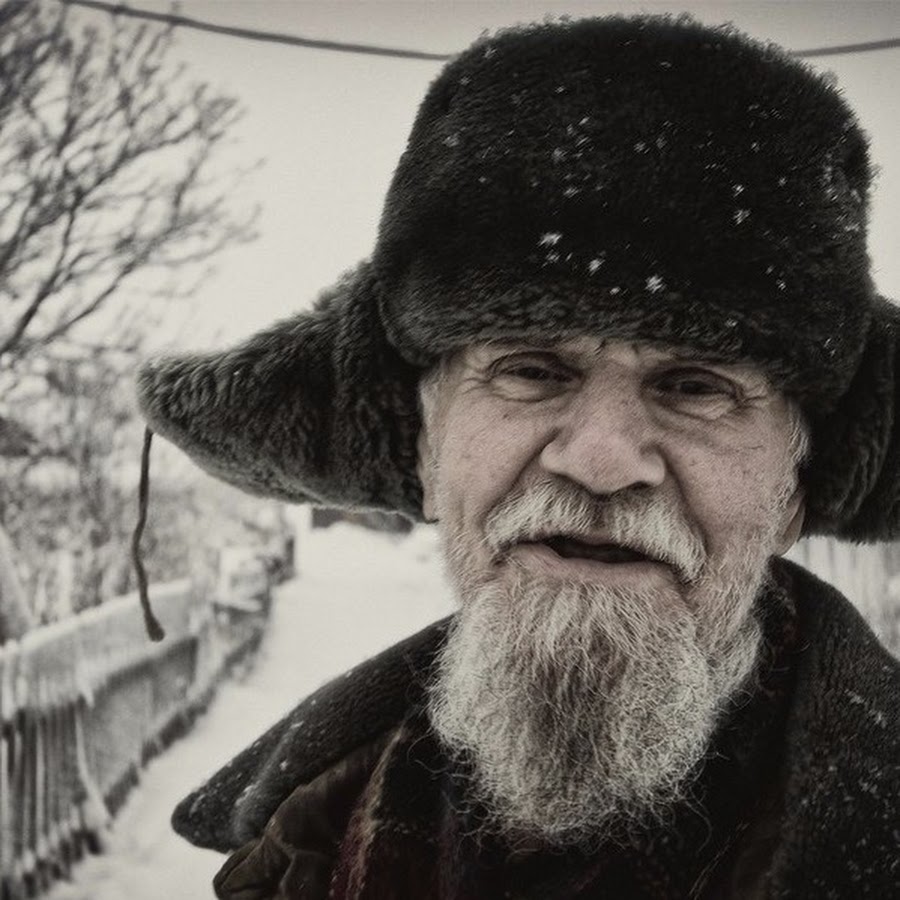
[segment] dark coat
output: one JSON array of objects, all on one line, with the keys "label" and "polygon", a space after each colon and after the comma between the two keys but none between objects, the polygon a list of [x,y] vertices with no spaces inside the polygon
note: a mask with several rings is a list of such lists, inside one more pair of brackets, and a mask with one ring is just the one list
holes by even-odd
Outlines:
[{"label": "dark coat", "polygon": [[[900,664],[888,654],[845,598],[798,566],[779,560],[774,567],[775,578],[796,604],[798,640],[793,651],[791,685],[776,755],[779,778],[759,787],[778,801],[756,825],[751,844],[765,852],[740,854],[739,862],[749,877],[738,891],[730,879],[727,891],[702,895],[712,897],[900,899]],[[198,845],[228,851],[246,845],[228,864],[217,886],[223,897],[324,897],[350,812],[388,742],[396,743],[399,723],[421,699],[428,668],[447,628],[445,619],[318,690],[178,807],[172,820],[177,831]],[[301,892],[277,894],[260,886],[268,879],[276,885],[288,869],[295,874],[287,882],[306,885]],[[290,799],[274,819],[273,814],[286,797]],[[271,818],[265,841],[258,840]]]}]

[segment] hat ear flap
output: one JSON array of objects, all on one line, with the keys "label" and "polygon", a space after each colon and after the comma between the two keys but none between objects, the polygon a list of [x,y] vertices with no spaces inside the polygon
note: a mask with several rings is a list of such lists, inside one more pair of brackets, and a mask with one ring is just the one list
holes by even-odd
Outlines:
[{"label": "hat ear flap", "polygon": [[331,422],[330,451],[332,463],[331,479],[341,487],[340,505],[400,512],[414,519],[422,518],[422,491],[417,472],[417,443],[421,422],[418,400],[418,385],[422,370],[406,361],[388,341],[380,315],[379,288],[377,281],[369,271],[357,288],[336,298],[338,327],[332,350],[332,366],[334,373],[333,416]]},{"label": "hat ear flap", "polygon": [[900,385],[897,380],[900,373],[900,309],[883,298],[877,298],[867,339],[853,380],[835,408],[811,421],[813,456],[802,475],[807,501],[806,533],[832,535],[846,540],[861,541],[886,540],[900,534]]},{"label": "hat ear flap", "polygon": [[[326,470],[323,442],[330,416],[326,398],[333,394],[333,374],[328,353],[335,325],[325,316],[308,314],[280,323],[224,353],[156,358],[142,365],[137,377],[138,403],[151,428],[183,450],[208,473],[252,494],[299,502],[320,500],[317,488]],[[291,471],[293,460],[305,476],[299,484]]]},{"label": "hat ear flap", "polygon": [[415,472],[418,413],[416,391],[419,371],[401,359],[386,340],[378,315],[377,285],[366,263],[320,298],[313,310],[277,324],[226,353],[165,358],[146,363],[138,375],[138,400],[151,428],[183,449],[207,472],[245,491],[291,502],[308,502],[345,507],[393,509],[414,517],[420,515],[421,490]]}]

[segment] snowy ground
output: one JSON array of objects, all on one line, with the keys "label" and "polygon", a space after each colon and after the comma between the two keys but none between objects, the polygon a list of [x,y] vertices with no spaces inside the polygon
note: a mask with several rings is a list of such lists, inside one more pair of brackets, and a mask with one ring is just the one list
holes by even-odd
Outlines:
[{"label": "snowy ground", "polygon": [[205,900],[213,897],[210,881],[223,859],[219,854],[194,848],[173,834],[167,820],[176,802],[305,696],[325,680],[445,614],[450,608],[449,594],[440,573],[434,532],[420,527],[409,537],[384,536],[343,524],[321,531],[302,534],[298,540],[297,558],[298,578],[278,588],[269,629],[252,671],[242,681],[223,684],[208,712],[197,722],[191,733],[150,764],[136,789],[114,823],[107,852],[79,863],[72,881],[59,884],[47,895],[52,900]]}]

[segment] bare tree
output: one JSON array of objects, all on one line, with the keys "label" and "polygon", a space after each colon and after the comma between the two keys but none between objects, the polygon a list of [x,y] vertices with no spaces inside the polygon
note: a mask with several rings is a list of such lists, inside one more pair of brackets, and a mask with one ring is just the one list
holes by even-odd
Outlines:
[{"label": "bare tree", "polygon": [[[34,379],[31,391],[20,390],[34,418],[41,418],[41,446],[26,456],[6,460],[4,488],[0,495],[3,517],[19,548],[19,566],[34,617],[43,622],[99,603],[134,588],[127,549],[136,514],[137,467],[140,456],[142,426],[135,416],[131,387],[132,353],[108,348],[76,359],[54,360],[46,365],[43,379]],[[189,575],[191,541],[185,539],[194,507],[190,487],[182,492],[180,508],[173,510],[164,481],[154,492],[153,521],[165,532],[158,544],[167,537],[183,554],[157,553],[150,571],[155,576],[167,579]]]},{"label": "bare tree", "polygon": [[220,143],[238,114],[233,99],[212,94],[205,84],[188,84],[183,69],[166,64],[172,36],[168,28],[134,27],[111,18],[108,29],[75,26],[61,5],[7,0],[0,5],[0,366],[8,372],[75,334],[75,327],[122,299],[122,285],[139,273],[155,270],[169,278],[175,269],[204,260],[247,232],[229,216],[224,193],[209,189],[207,172],[216,145]]},{"label": "bare tree", "polygon": [[43,0],[0,0],[0,519],[20,551],[27,592],[33,588],[56,549],[80,555],[82,576],[76,605],[90,605],[127,580],[120,551],[132,512],[133,492],[121,474],[123,454],[139,441],[140,428],[125,387],[147,330],[156,320],[165,300],[187,293],[185,287],[225,245],[251,237],[252,213],[237,219],[229,207],[230,191],[240,172],[215,172],[218,148],[239,115],[235,101],[190,81],[184,68],[170,64],[172,30],[109,18],[87,27],[61,4]]}]

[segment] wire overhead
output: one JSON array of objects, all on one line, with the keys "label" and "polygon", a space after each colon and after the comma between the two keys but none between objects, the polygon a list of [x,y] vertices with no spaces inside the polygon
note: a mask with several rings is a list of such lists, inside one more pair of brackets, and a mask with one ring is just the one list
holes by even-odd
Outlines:
[{"label": "wire overhead", "polygon": [[85,7],[129,17],[154,21],[228,36],[293,46],[352,53],[434,61],[445,61],[451,59],[452,55],[413,50],[308,38],[280,33],[226,26],[202,21],[172,13],[161,13],[129,7],[121,4],[107,3],[100,0],[60,0],[64,5]]},{"label": "wire overhead", "polygon": [[[341,52],[433,61],[445,61],[451,59],[453,55],[414,50],[309,38],[281,33],[228,26],[202,21],[174,13],[162,13],[130,7],[120,3],[111,3],[100,0],[60,0],[64,5],[79,6],[134,18],[148,20],[233,37],[292,46]],[[883,50],[900,47],[900,37],[882,40],[791,51],[794,56],[807,58]]]},{"label": "wire overhead", "polygon": [[882,40],[825,47],[804,50],[790,51],[794,55],[800,57],[812,57],[838,55],[895,48],[900,47],[900,37]]}]

